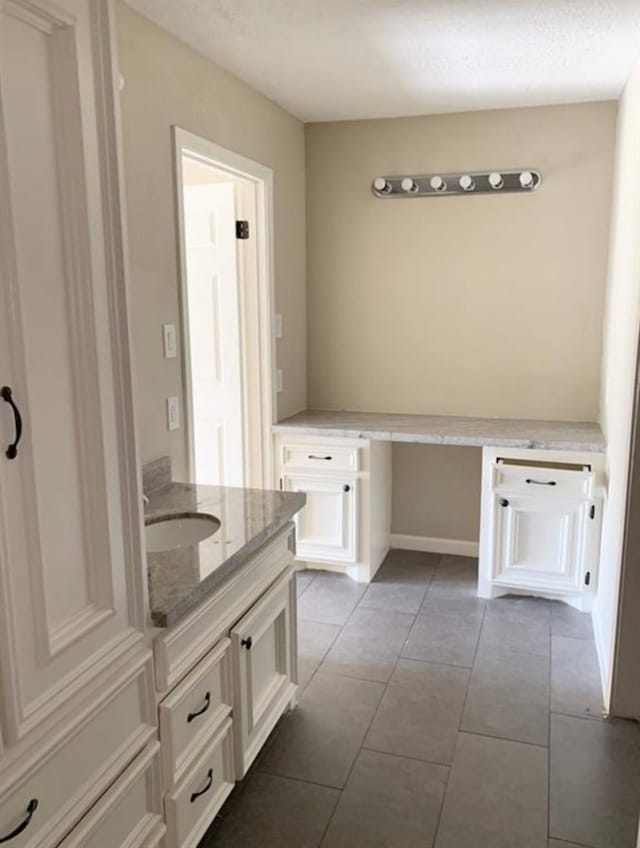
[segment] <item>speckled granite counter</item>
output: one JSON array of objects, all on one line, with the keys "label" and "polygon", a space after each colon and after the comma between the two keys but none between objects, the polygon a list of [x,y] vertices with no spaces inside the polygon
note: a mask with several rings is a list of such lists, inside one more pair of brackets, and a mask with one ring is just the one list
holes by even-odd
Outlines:
[{"label": "speckled granite counter", "polygon": [[594,452],[605,452],[605,442],[600,426],[593,422],[577,422],[465,417],[437,415],[395,414],[337,411],[308,410],[284,420],[273,426],[273,432],[279,434],[320,435],[399,442],[486,447],[503,447]]},{"label": "speckled granite counter", "polygon": [[160,627],[169,627],[198,605],[227,578],[242,567],[250,556],[277,533],[305,504],[305,495],[301,493],[286,493],[277,491],[214,487],[173,483],[149,495],[144,520],[178,514],[196,512],[207,513],[215,516],[222,522],[219,531],[199,544],[156,553],[147,553],[150,610],[153,623]]}]

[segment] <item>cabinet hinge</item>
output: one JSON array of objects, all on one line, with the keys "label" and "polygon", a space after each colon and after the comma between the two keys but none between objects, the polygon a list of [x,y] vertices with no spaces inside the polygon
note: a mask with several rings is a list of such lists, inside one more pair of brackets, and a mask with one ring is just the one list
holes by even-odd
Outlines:
[{"label": "cabinet hinge", "polygon": [[590,571],[587,571],[585,575],[585,585],[588,586],[590,585],[591,579],[591,575]]},{"label": "cabinet hinge", "polygon": [[279,478],[279,488],[282,492],[283,489],[283,477]]},{"label": "cabinet hinge", "polygon": [[595,510],[596,512],[595,504],[592,504],[589,511],[589,518],[593,520],[594,518],[595,520]]},{"label": "cabinet hinge", "polygon": [[246,220],[236,220],[236,238],[242,240],[249,239],[250,235],[249,226],[249,222]]}]

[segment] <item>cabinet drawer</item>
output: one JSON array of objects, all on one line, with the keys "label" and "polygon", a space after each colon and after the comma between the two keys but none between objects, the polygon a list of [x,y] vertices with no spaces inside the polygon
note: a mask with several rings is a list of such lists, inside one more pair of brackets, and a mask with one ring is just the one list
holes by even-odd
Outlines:
[{"label": "cabinet drawer", "polygon": [[281,465],[283,469],[290,468],[321,469],[343,471],[360,471],[360,448],[353,446],[335,445],[330,443],[324,444],[304,444],[282,443],[280,450]]},{"label": "cabinet drawer", "polygon": [[549,463],[500,459],[495,464],[493,470],[493,489],[538,495],[543,494],[564,497],[590,497],[592,493],[594,474],[588,466],[559,463]]},{"label": "cabinet drawer", "polygon": [[232,740],[232,722],[229,718],[224,721],[219,730],[206,746],[202,755],[189,771],[174,791],[165,798],[165,807],[167,827],[167,848],[195,848],[234,786],[234,774]]},{"label": "cabinet drawer", "polygon": [[159,719],[163,753],[163,765],[165,788],[169,789],[180,781],[190,764],[201,749],[203,741],[230,712],[232,704],[232,688],[230,676],[230,641],[224,638],[159,705]]},{"label": "cabinet drawer", "polygon": [[51,848],[59,842],[155,734],[149,713],[149,696],[152,689],[150,664],[147,663],[118,687],[108,702],[88,717],[72,735],[53,747],[29,774],[0,801],[0,839],[26,825],[10,842],[11,848]]},{"label": "cabinet drawer", "polygon": [[161,807],[159,743],[154,742],[139,756],[62,843],[60,848],[157,848],[165,832]]}]

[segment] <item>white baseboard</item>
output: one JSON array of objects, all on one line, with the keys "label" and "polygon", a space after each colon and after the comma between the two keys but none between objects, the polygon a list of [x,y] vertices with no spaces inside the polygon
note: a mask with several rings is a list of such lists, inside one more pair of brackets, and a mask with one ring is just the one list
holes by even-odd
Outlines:
[{"label": "white baseboard", "polygon": [[479,543],[471,541],[419,536],[406,534],[391,534],[390,543],[392,548],[417,551],[473,557],[479,557]]},{"label": "white baseboard", "polygon": [[601,627],[599,616],[596,609],[592,613],[592,622],[594,634],[596,650],[599,668],[602,692],[605,711],[608,714],[610,710],[610,693],[608,683],[608,678]]}]

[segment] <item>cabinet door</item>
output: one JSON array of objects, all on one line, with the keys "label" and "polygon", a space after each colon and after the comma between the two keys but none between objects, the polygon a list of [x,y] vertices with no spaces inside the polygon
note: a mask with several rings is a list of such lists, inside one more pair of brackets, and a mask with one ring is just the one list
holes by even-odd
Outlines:
[{"label": "cabinet door", "polygon": [[561,499],[554,497],[534,497],[507,494],[494,496],[496,541],[494,564],[494,582],[503,582],[509,585],[551,591],[577,591],[582,588],[585,556],[585,531],[590,503],[583,500]]},{"label": "cabinet door", "polygon": [[142,637],[136,630],[143,627],[141,580],[142,571],[120,218],[121,197],[117,163],[117,124],[108,3],[89,0],[9,0],[0,4],[0,365],[0,386],[9,387],[22,417],[23,433],[16,452],[6,449],[17,437],[18,421],[7,399],[0,401],[0,661],[3,675],[1,716],[4,742],[15,743],[71,698]]},{"label": "cabinet door", "polygon": [[287,474],[282,477],[285,491],[303,491],[307,497],[306,506],[295,516],[296,532],[296,556],[303,560],[319,560],[352,563],[357,561],[358,551],[358,478],[299,474]]},{"label": "cabinet door", "polygon": [[296,625],[295,606],[296,602],[293,570],[289,568],[285,573],[240,621],[231,632],[234,685],[234,719],[236,766],[237,777],[242,778],[296,691]]}]

